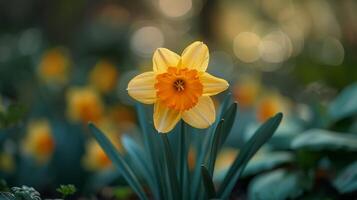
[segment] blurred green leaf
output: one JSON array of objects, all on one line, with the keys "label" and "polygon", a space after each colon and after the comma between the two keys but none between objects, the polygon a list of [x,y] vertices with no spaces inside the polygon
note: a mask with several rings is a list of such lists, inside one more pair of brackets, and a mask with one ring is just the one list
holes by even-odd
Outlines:
[{"label": "blurred green leaf", "polygon": [[218,196],[224,199],[228,198],[236,183],[243,171],[248,162],[254,155],[258,151],[260,147],[268,141],[272,136],[278,127],[282,119],[283,115],[282,113],[278,113],[278,114],[271,118],[260,127],[250,139],[242,148],[240,152],[229,170],[220,187],[218,192]]},{"label": "blurred green leaf", "polygon": [[55,190],[60,193],[61,195],[62,193],[62,198],[64,199],[69,196],[74,194],[77,190],[75,186],[73,184],[70,184],[66,185],[60,185],[60,187]]},{"label": "blurred green leaf", "polygon": [[19,122],[21,120],[22,120],[25,115],[27,111],[26,107],[24,105],[20,104],[13,104],[9,106],[8,106],[6,110],[2,111],[0,109],[0,127],[8,127]]},{"label": "blurred green leaf", "polygon": [[91,131],[95,138],[116,167],[120,170],[122,174],[128,183],[140,198],[141,199],[147,199],[146,195],[136,176],[132,170],[131,170],[126,162],[119,154],[113,145],[108,139],[94,124],[91,123],[88,125]]},{"label": "blurred green leaf", "polygon": [[115,189],[114,192],[114,196],[118,199],[130,199],[128,198],[132,195],[132,191],[131,188],[127,187],[119,187]]},{"label": "blurred green leaf", "polygon": [[292,153],[286,152],[268,152],[266,153],[258,154],[251,159],[247,165],[246,168],[243,173],[242,176],[248,176],[253,175],[262,171],[267,170],[273,169],[275,167],[282,164],[293,161],[294,157]]},{"label": "blurred green leaf", "polygon": [[31,187],[25,186],[21,186],[23,187],[12,187],[11,189],[16,198],[16,200],[41,200],[40,193],[33,188]]},{"label": "blurred green leaf", "polygon": [[357,136],[350,134],[339,133],[321,129],[312,129],[306,131],[302,133],[293,140],[291,146],[294,149],[298,149],[321,150],[339,150],[339,149],[355,151],[357,150]]},{"label": "blurred green leaf", "polygon": [[338,97],[336,97],[329,107],[329,113],[332,118],[336,120],[353,115],[357,114],[357,83],[356,83],[349,86],[342,91]]},{"label": "blurred green leaf", "polygon": [[284,170],[280,169],[260,175],[253,179],[249,186],[248,191],[248,196],[250,200],[282,200],[295,198],[302,194],[303,190],[299,182],[299,175],[295,173],[290,173]]},{"label": "blurred green leaf", "polygon": [[347,193],[355,191],[357,191],[357,161],[356,161],[349,165],[343,170],[338,175],[334,180],[333,183],[334,185],[340,193]]},{"label": "blurred green leaf", "polygon": [[8,192],[0,192],[0,199],[3,200],[16,200],[16,198],[12,193]]},{"label": "blurred green leaf", "polygon": [[206,167],[202,165],[201,167],[201,171],[203,182],[208,199],[212,199],[216,197],[216,193],[213,181],[212,180],[212,175],[211,177],[210,173]]}]

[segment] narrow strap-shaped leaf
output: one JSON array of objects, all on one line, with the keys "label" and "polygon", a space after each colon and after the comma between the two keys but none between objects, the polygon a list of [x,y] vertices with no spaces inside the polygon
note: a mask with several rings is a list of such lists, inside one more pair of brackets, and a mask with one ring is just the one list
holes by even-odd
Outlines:
[{"label": "narrow strap-shaped leaf", "polygon": [[213,183],[211,174],[210,173],[206,167],[202,165],[201,168],[201,172],[203,184],[207,195],[208,199],[212,199],[216,197],[216,192],[214,187],[214,183]]},{"label": "narrow strap-shaped leaf", "polygon": [[137,143],[137,142],[127,135],[122,136],[122,143],[129,156],[128,156],[130,160],[133,164],[133,170],[137,169],[141,174],[144,178],[146,182],[153,192],[154,190],[155,192],[155,186],[154,177],[150,169],[151,165],[148,165],[148,161],[143,157],[144,153],[140,147]]},{"label": "narrow strap-shaped leaf", "polygon": [[141,199],[147,199],[147,197],[135,174],[134,173],[129,167],[125,160],[122,158],[113,145],[108,139],[94,124],[90,123],[89,122],[89,127],[92,133],[97,141],[103,149],[113,163],[121,172],[121,173],[133,190],[139,197]]},{"label": "narrow strap-shaped leaf", "polygon": [[149,132],[149,130],[153,129],[148,126],[148,120],[147,120],[145,111],[143,105],[139,104],[136,104],[136,109],[138,113],[139,122],[141,129],[143,137],[144,144],[145,146],[145,150],[148,155],[153,171],[154,177],[157,177],[154,179],[155,185],[155,191],[153,191],[154,194],[156,198],[165,199],[167,199],[166,191],[164,187],[164,183],[165,181],[164,176],[162,173],[162,169],[161,171],[160,166],[161,160],[160,162],[162,152],[160,151],[161,152],[156,151],[161,143],[157,140],[158,136],[153,132]]},{"label": "narrow strap-shaped leaf", "polygon": [[179,155],[179,165],[178,163],[179,169],[179,175],[178,177],[180,185],[181,191],[182,196],[183,194],[183,199],[188,199],[190,194],[189,192],[190,188],[189,174],[188,159],[189,142],[185,123],[181,120],[181,129],[179,135],[179,151],[178,149]]},{"label": "narrow strap-shaped leaf", "polygon": [[218,193],[218,197],[224,199],[228,198],[236,183],[243,171],[245,167],[248,162],[259,149],[262,145],[268,141],[274,133],[278,127],[283,117],[282,113],[278,113],[278,114],[271,118],[261,126],[258,129],[253,136],[242,148],[239,154],[233,163],[225,177],[219,189]]},{"label": "narrow strap-shaped leaf", "polygon": [[176,163],[174,159],[169,141],[166,134],[160,134],[164,145],[164,150],[166,169],[167,169],[170,180],[170,184],[172,189],[172,194],[175,200],[176,199],[181,199],[181,192],[180,187],[178,183],[177,173],[176,167]]},{"label": "narrow strap-shaped leaf", "polygon": [[214,131],[215,130],[217,126],[219,121],[223,118],[223,115],[227,109],[228,106],[231,101],[231,93],[228,93],[225,98],[222,104],[219,112],[217,116],[218,116],[216,121],[207,131],[206,137],[204,138],[203,143],[200,150],[197,155],[198,157],[194,171],[192,179],[192,191],[198,191],[196,192],[192,192],[191,195],[191,199],[196,200],[197,196],[200,192],[201,180],[200,165],[203,164],[209,152],[208,149],[211,143]]},{"label": "narrow strap-shaped leaf", "polygon": [[[208,171],[210,176],[212,176],[213,175],[214,167],[216,159],[218,152],[219,145],[221,142],[220,143],[221,137],[223,130],[224,119],[222,119],[219,123],[214,134],[211,147],[210,152],[208,159]],[[202,172],[202,169],[201,170]]]},{"label": "narrow strap-shaped leaf", "polygon": [[181,188],[183,189],[182,185],[183,181],[183,177],[184,171],[185,165],[184,167],[185,162],[184,162],[186,157],[185,138],[185,131],[184,133],[185,126],[183,121],[181,121],[181,125],[179,135],[179,139],[178,144],[179,142],[178,149],[178,178],[181,184]]},{"label": "narrow strap-shaped leaf", "polygon": [[220,134],[220,142],[218,146],[218,150],[219,148],[220,150],[230,133],[235,121],[237,113],[238,104],[239,103],[235,102],[234,103],[230,105],[228,109],[224,112],[222,119],[224,119],[224,123],[222,129],[222,134]]},{"label": "narrow strap-shaped leaf", "polygon": [[223,145],[229,134],[234,123],[237,110],[237,103],[233,103],[227,110],[224,114],[222,119],[217,126],[216,130],[215,130],[211,145],[211,149],[210,153],[208,157],[208,170],[211,176],[212,176],[214,171],[214,167],[217,155],[220,149]]}]

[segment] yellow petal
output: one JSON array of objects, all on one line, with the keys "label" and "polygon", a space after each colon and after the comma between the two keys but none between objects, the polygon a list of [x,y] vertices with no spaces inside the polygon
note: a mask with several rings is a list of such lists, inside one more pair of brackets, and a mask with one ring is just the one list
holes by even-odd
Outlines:
[{"label": "yellow petal", "polygon": [[199,101],[196,106],[182,114],[182,117],[184,121],[193,127],[198,128],[206,128],[213,124],[215,120],[215,109],[214,104],[211,98],[206,96],[201,96],[203,97],[200,97]]},{"label": "yellow petal", "polygon": [[180,56],[173,52],[165,48],[158,48],[155,52],[153,56],[153,68],[154,72],[158,72],[161,73],[166,72],[168,67],[175,67],[177,66],[180,59]]},{"label": "yellow petal", "polygon": [[146,104],[151,104],[155,102],[156,100],[156,91],[154,87],[155,82],[156,80],[156,76],[154,72],[145,72],[133,78],[129,83],[127,89],[130,96],[138,101],[143,103]]},{"label": "yellow petal", "polygon": [[200,76],[200,80],[203,86],[203,95],[206,96],[210,96],[215,95],[227,89],[229,85],[227,81],[223,79],[215,77],[210,74],[205,72]]},{"label": "yellow petal", "polygon": [[154,104],[154,125],[156,129],[159,133],[166,133],[172,130],[180,119],[181,119],[181,115],[180,112],[173,109],[170,109],[161,103],[159,102],[158,102]]},{"label": "yellow petal", "polygon": [[208,65],[209,59],[209,51],[207,46],[202,42],[194,42],[185,49],[182,54],[182,66],[191,69],[195,69],[199,71],[206,71]]}]

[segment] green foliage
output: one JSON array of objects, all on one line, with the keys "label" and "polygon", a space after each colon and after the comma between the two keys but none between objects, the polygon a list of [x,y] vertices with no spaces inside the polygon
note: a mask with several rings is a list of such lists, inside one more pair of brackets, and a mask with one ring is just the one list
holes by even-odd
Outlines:
[{"label": "green foliage", "polygon": [[294,198],[298,196],[303,193],[303,188],[300,184],[300,176],[296,173],[290,173],[284,170],[281,169],[258,176],[250,183],[248,194],[249,195],[249,199],[254,200],[282,200]]},{"label": "green foliage", "polygon": [[189,128],[183,123],[172,131],[169,135],[163,134],[157,134],[152,125],[151,121],[147,120],[143,105],[137,105],[139,120],[142,130],[142,142],[126,135],[123,140],[123,145],[128,153],[126,156],[121,155],[114,147],[103,133],[93,124],[89,124],[89,128],[98,142],[117,168],[122,174],[130,186],[140,199],[148,199],[148,195],[143,188],[149,188],[155,199],[167,199],[171,200],[182,199],[228,198],[248,162],[261,146],[268,141],[275,131],[280,123],[282,118],[282,114],[278,114],[270,119],[259,128],[254,135],[243,147],[240,154],[235,160],[224,180],[223,184],[218,188],[217,192],[212,178],[213,176],[215,163],[218,153],[222,148],[233,126],[235,120],[237,109],[237,103],[229,104],[231,98],[226,98],[219,113],[217,122],[208,129],[202,139],[195,141],[195,145],[202,147],[202,150],[198,152],[195,169],[191,173],[188,169],[188,150],[193,141],[193,133],[194,129]]},{"label": "green foliage", "polygon": [[336,120],[343,119],[341,118],[352,116],[350,115],[355,115],[357,112],[357,83],[351,85],[344,89],[338,97],[330,104],[329,109],[329,113],[332,118]]},{"label": "green foliage", "polygon": [[20,104],[13,104],[9,106],[8,105],[7,109],[2,110],[1,108],[0,111],[0,128],[8,127],[13,125],[17,123],[21,120],[22,120],[27,111],[26,107]]},{"label": "green foliage", "polygon": [[55,190],[61,194],[63,199],[64,199],[69,196],[74,194],[76,191],[76,187],[74,185],[70,184],[66,185],[60,185],[60,187]]},{"label": "green foliage", "polygon": [[340,150],[357,151],[357,137],[356,135],[340,133],[330,131],[321,129],[312,129],[306,131],[302,133],[294,139],[291,145],[292,149],[299,149],[320,150]]},{"label": "green foliage", "polygon": [[8,187],[7,183],[4,179],[0,179],[0,192],[6,192],[10,191],[9,187]]},{"label": "green foliage", "polygon": [[93,134],[96,139],[108,156],[113,162],[114,164],[122,174],[128,183],[141,199],[147,199],[147,197],[144,191],[144,190],[140,184],[137,176],[132,170],[129,166],[128,164],[115,148],[113,145],[105,135],[98,129],[96,127],[94,124],[89,124],[89,128],[91,129]]},{"label": "green foliage", "polygon": [[35,190],[34,188],[26,186],[21,186],[23,187],[15,187],[11,188],[11,189],[13,193],[16,198],[16,200],[41,200],[40,193]]},{"label": "green foliage", "polygon": [[117,187],[119,188],[115,188],[114,193],[115,198],[120,200],[121,199],[129,199],[129,198],[132,194],[132,190],[128,187]]},{"label": "green foliage", "polygon": [[279,151],[275,152],[269,152],[257,153],[258,155],[254,157],[253,158],[248,164],[242,176],[248,176],[256,174],[262,171],[273,169],[273,168],[286,163],[290,163],[295,160],[294,159],[294,155],[289,152]]},{"label": "green foliage", "polygon": [[340,193],[348,193],[357,190],[357,161],[355,161],[340,172],[333,182],[334,186],[337,188]]},{"label": "green foliage", "polygon": [[271,118],[260,127],[258,129],[253,136],[242,148],[237,158],[233,163],[220,187],[220,189],[218,193],[219,197],[224,199],[228,198],[235,185],[237,181],[241,175],[245,167],[249,161],[259,149],[262,145],[268,141],[274,133],[278,127],[283,117],[282,113],[280,113],[275,116]]},{"label": "green foliage", "polygon": [[12,193],[8,192],[0,192],[0,199],[3,200],[16,200],[16,198]]}]

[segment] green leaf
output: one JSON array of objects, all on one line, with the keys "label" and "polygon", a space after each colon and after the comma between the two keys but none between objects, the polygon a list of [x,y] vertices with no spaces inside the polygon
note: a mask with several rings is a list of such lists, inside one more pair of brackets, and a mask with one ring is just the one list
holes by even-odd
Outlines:
[{"label": "green leaf", "polygon": [[233,103],[228,109],[223,116],[222,120],[219,122],[214,133],[212,141],[210,155],[209,153],[208,160],[208,170],[211,176],[213,175],[216,158],[219,150],[220,150],[228,136],[234,123],[237,110],[237,103]]},{"label": "green leaf", "polygon": [[76,191],[76,187],[74,185],[70,184],[66,185],[60,185],[60,187],[55,190],[63,195],[62,196],[63,199],[67,197],[68,196],[73,195]]},{"label": "green leaf", "polygon": [[147,119],[145,109],[143,105],[137,102],[136,106],[138,114],[139,122],[141,128],[143,139],[145,146],[145,152],[147,153],[148,159],[148,160],[152,162],[150,163],[153,170],[153,174],[155,178],[153,181],[155,182],[155,191],[152,192],[155,194],[156,199],[166,199],[168,198],[167,193],[167,189],[163,186],[165,186],[164,182],[164,174],[161,168],[162,158],[161,160],[162,151],[159,150],[159,147],[161,147],[161,143],[159,141],[159,135],[155,133],[153,127],[148,125],[150,125],[150,123]]},{"label": "green leaf", "polygon": [[0,192],[0,199],[3,200],[16,200],[16,198],[12,193],[8,192]]},{"label": "green leaf", "polygon": [[127,187],[117,187],[119,188],[115,188],[114,193],[114,195],[116,199],[130,199],[131,194],[132,196],[132,192],[131,188]]},{"label": "green leaf", "polygon": [[203,184],[205,188],[205,189],[208,199],[212,199],[216,197],[216,190],[215,192],[214,184],[212,180],[212,175],[211,177],[210,173],[206,167],[202,165],[201,168],[201,172]]},{"label": "green leaf", "polygon": [[168,173],[169,177],[169,182],[171,189],[172,193],[172,197],[175,199],[181,199],[181,192],[180,187],[178,183],[178,180],[176,172],[177,172],[176,167],[176,163],[174,159],[169,141],[166,134],[160,134],[164,145],[164,149],[165,161],[166,169]]},{"label": "green leaf", "polygon": [[206,136],[205,136],[200,149],[198,153],[198,159],[197,159],[195,168],[193,173],[192,184],[192,191],[199,191],[191,193],[191,199],[197,199],[197,194],[203,194],[198,190],[200,190],[201,182],[201,170],[200,165],[205,163],[204,162],[208,157],[210,151],[209,149],[213,139],[214,133],[218,125],[218,124],[223,117],[223,116],[226,112],[228,106],[231,101],[231,94],[229,93],[225,98],[223,102],[219,112],[217,116],[218,116],[216,121],[207,131]]},{"label": "green leaf", "polygon": [[336,120],[346,117],[357,114],[357,83],[354,84],[349,86],[342,91],[339,96],[335,98],[335,99],[330,105],[328,110],[331,117]]},{"label": "green leaf", "polygon": [[[223,127],[224,121],[223,118],[218,124],[215,132],[214,135],[211,147],[211,150],[208,159],[208,171],[211,177],[213,175],[214,167],[216,159],[218,153],[218,149],[221,142],[220,140],[223,139],[219,136],[222,136],[223,131]],[[201,170],[202,172],[202,169]]]},{"label": "green leaf", "polygon": [[288,152],[268,152],[259,154],[259,151],[249,162],[246,167],[246,168],[243,173],[242,176],[249,176],[263,171],[272,169],[277,166],[286,163],[290,162],[294,160],[294,155]]},{"label": "green leaf", "polygon": [[291,148],[296,149],[322,150],[344,150],[357,151],[357,136],[350,134],[341,133],[320,129],[312,129],[306,131],[302,133],[298,136],[292,141]]},{"label": "green leaf", "polygon": [[218,195],[220,198],[227,199],[236,184],[237,181],[241,175],[244,169],[248,162],[264,143],[266,143],[272,136],[278,127],[283,117],[282,113],[278,113],[278,114],[271,118],[261,126],[243,147],[229,170],[224,180],[219,189]]},{"label": "green leaf", "polygon": [[184,199],[188,199],[190,194],[190,189],[189,170],[187,159],[189,146],[186,127],[185,123],[181,120],[181,128],[179,133],[178,131],[179,142],[178,140],[179,145],[178,150],[178,158],[179,164],[178,162],[179,169],[178,176],[180,184],[181,192],[183,196]]},{"label": "green leaf", "polygon": [[290,173],[284,170],[278,170],[260,175],[253,179],[249,186],[248,191],[248,198],[251,200],[279,200],[292,199],[297,197],[303,193],[303,188],[300,184],[300,178],[298,174],[294,173]]},{"label": "green leaf", "polygon": [[356,161],[349,165],[343,170],[338,175],[334,180],[333,183],[334,185],[340,193],[344,194],[345,193],[354,192],[352,191],[357,191],[357,161]]},{"label": "green leaf", "polygon": [[122,158],[113,145],[108,139],[94,124],[90,123],[89,122],[89,127],[91,131],[95,138],[108,156],[113,163],[121,172],[121,173],[125,179],[132,188],[136,194],[141,198],[139,199],[147,199],[146,195],[143,188],[142,187],[139,182],[137,177],[134,173],[129,167],[125,160]]},{"label": "green leaf", "polygon": [[222,118],[224,121],[222,129],[222,133],[219,134],[220,139],[219,140],[219,144],[218,149],[221,149],[229,134],[230,133],[235,121],[237,112],[238,104],[237,102],[232,103],[229,108],[225,111],[223,116]]},{"label": "green leaf", "polygon": [[127,153],[128,157],[133,164],[132,168],[140,173],[144,178],[149,187],[154,191],[155,191],[155,185],[154,178],[152,175],[153,170],[150,165],[146,164],[149,162],[144,158],[144,152],[136,141],[127,135],[124,135],[121,141]]}]

